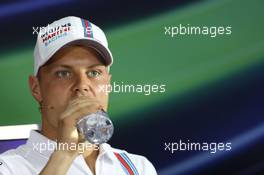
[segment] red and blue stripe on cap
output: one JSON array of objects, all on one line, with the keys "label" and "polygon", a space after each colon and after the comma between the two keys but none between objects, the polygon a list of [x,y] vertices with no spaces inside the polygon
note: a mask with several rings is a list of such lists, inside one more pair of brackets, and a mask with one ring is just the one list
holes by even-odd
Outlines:
[{"label": "red and blue stripe on cap", "polygon": [[132,162],[129,158],[125,153],[114,153],[117,158],[119,161],[121,165],[121,166],[126,174],[129,175],[139,175],[139,174],[136,168]]},{"label": "red and blue stripe on cap", "polygon": [[87,20],[83,19],[81,19],[82,25],[84,29],[84,36],[89,38],[93,38],[93,32],[91,23]]}]

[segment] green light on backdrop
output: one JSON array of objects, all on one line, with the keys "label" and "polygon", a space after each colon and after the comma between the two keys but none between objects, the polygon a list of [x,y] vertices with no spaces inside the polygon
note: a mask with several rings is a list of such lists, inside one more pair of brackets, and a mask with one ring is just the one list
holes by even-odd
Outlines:
[{"label": "green light on backdrop", "polygon": [[[161,94],[155,94],[147,96],[143,94],[127,93],[115,93],[111,94],[110,105],[110,115],[117,120],[121,117],[125,118],[125,114],[144,109],[156,104],[160,104],[170,98],[178,96],[197,88],[204,87],[212,81],[216,81],[243,70],[252,65],[263,62],[264,49],[264,38],[262,33],[264,28],[262,16],[262,9],[264,2],[259,0],[249,1],[244,0],[240,1],[237,0],[233,1],[221,1],[205,2],[156,16],[151,18],[138,21],[111,29],[106,32],[109,40],[110,47],[114,57],[114,64],[111,70],[113,77],[113,81],[131,84],[166,84],[166,92]],[[36,104],[30,94],[27,82],[28,75],[33,72],[33,51],[34,45],[23,49],[1,54],[0,67],[1,92],[0,93],[1,100],[0,121],[0,125],[32,123],[40,122],[39,112]],[[232,26],[232,34],[213,38],[206,36],[199,35],[170,37],[164,34],[164,26],[177,26],[180,24],[188,24],[198,26]]]}]

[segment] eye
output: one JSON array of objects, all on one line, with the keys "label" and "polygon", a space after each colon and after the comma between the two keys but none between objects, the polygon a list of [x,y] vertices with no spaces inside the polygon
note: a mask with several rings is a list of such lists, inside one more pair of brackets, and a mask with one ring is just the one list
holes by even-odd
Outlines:
[{"label": "eye", "polygon": [[87,72],[87,75],[92,78],[93,78],[97,77],[101,75],[101,72],[96,70],[92,70],[92,71]]},{"label": "eye", "polygon": [[64,70],[62,71],[58,71],[56,72],[56,76],[60,78],[69,78],[71,75],[72,74],[68,71]]}]

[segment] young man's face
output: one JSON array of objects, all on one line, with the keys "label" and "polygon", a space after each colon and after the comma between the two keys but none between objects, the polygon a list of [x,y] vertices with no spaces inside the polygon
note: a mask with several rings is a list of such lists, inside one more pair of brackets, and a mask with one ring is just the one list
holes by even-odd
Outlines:
[{"label": "young man's face", "polygon": [[[100,60],[99,55],[91,48],[84,47],[78,46],[69,46],[71,47],[66,47],[57,52],[52,59],[51,63],[43,66],[39,69],[39,79],[31,77],[33,83],[30,83],[31,89],[33,95],[37,101],[42,103],[42,115],[52,127],[57,127],[58,122],[57,122],[60,115],[66,108],[68,104],[71,100],[80,96],[85,96],[88,98],[98,100],[102,106],[104,110],[107,110],[108,100],[108,94],[102,90],[101,86],[105,86],[110,84],[111,75],[109,75],[107,68]],[[35,91],[33,87],[34,85],[35,82]]]}]

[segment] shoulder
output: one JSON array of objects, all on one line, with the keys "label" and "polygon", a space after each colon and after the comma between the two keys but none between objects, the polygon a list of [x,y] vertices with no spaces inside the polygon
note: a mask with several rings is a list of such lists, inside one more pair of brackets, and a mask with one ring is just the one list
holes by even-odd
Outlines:
[{"label": "shoulder", "polygon": [[[18,149],[12,149],[0,154],[0,175],[12,175],[21,174],[21,172],[28,172],[28,168],[29,164],[28,163],[24,157],[18,154]],[[32,173],[27,173],[30,174]]]},{"label": "shoulder", "polygon": [[16,164],[17,160],[19,160],[19,156],[17,156],[15,150],[13,149],[11,150],[9,150],[1,154],[0,155],[0,175],[9,175],[14,174],[13,171],[14,167]]},{"label": "shoulder", "polygon": [[134,166],[136,170],[140,174],[157,175],[157,173],[152,163],[144,156],[136,154],[128,153],[127,151],[119,149],[113,148],[112,149],[113,152],[119,160],[120,161],[122,162],[123,161],[128,164],[128,165],[133,167]]}]

